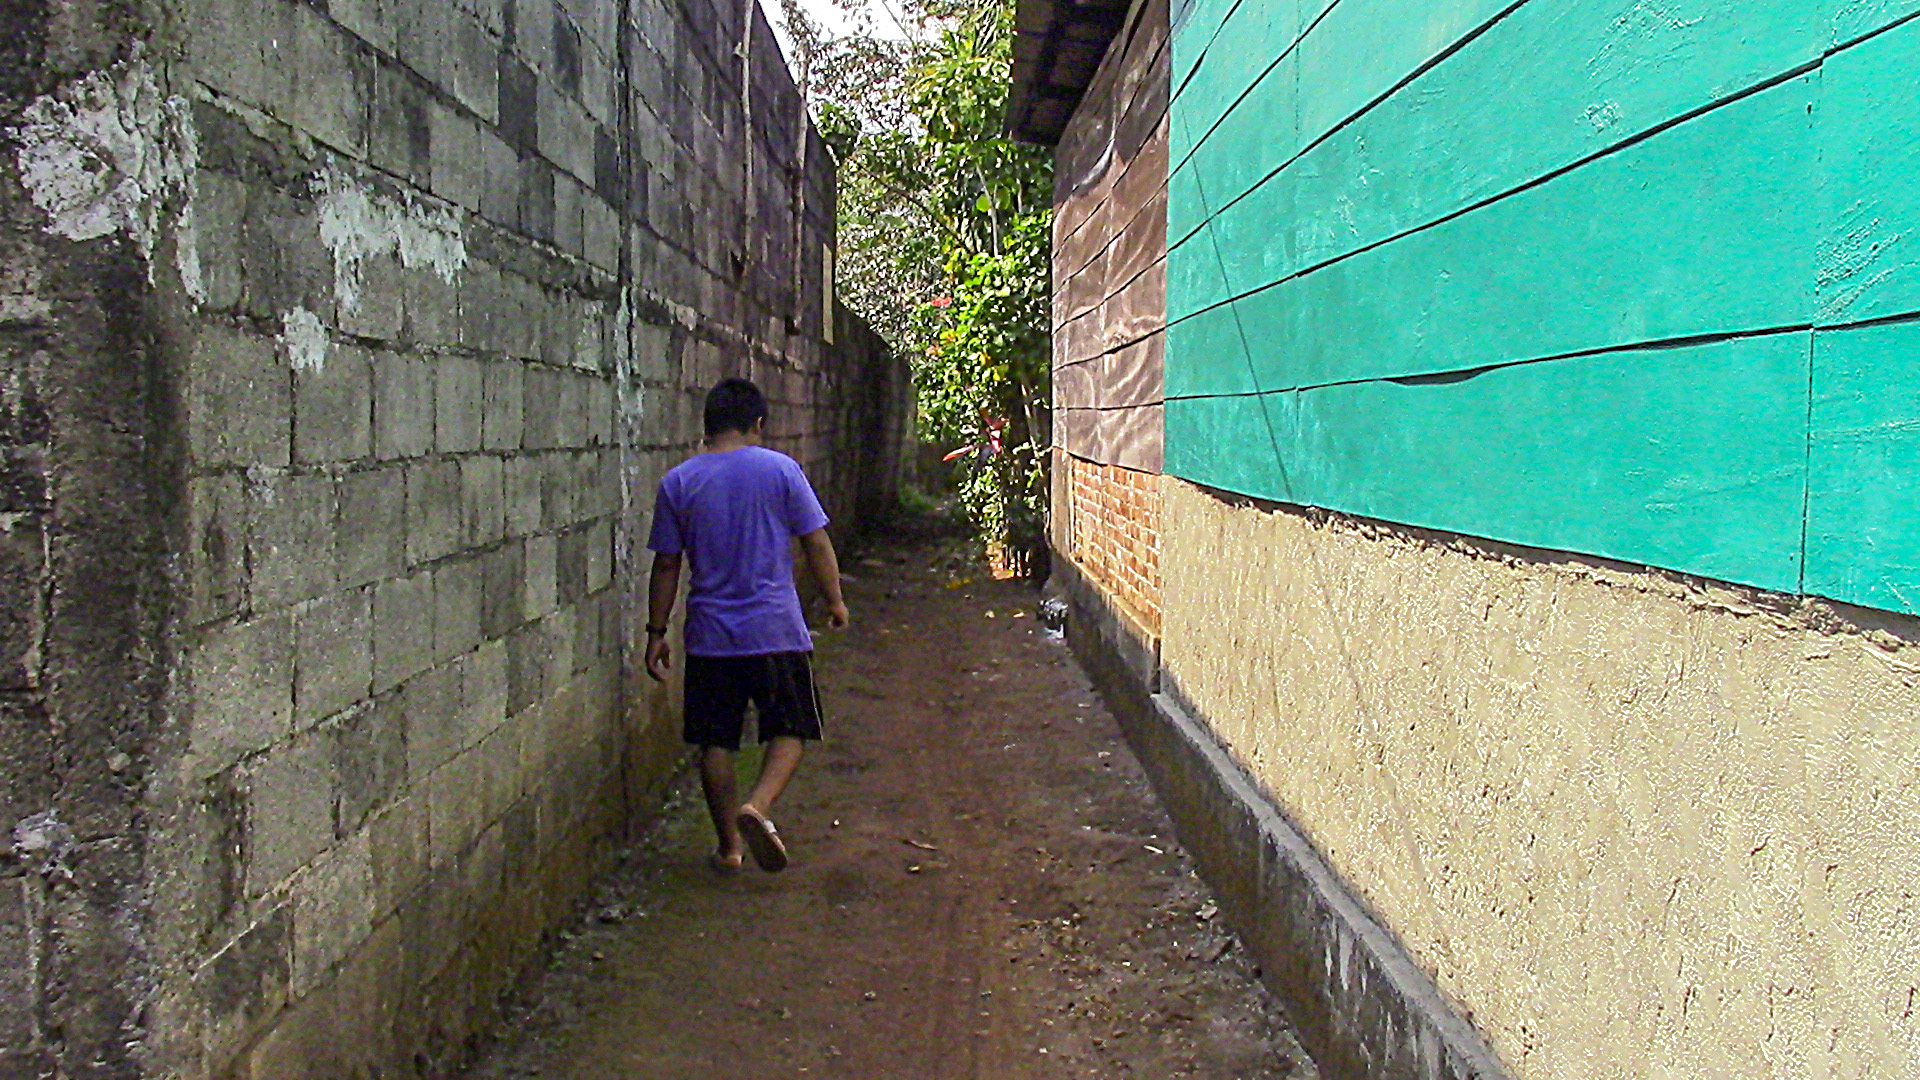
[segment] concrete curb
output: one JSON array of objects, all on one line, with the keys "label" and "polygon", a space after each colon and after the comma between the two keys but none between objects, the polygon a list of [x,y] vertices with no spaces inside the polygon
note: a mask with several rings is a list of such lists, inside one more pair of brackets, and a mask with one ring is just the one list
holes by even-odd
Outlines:
[{"label": "concrete curb", "polygon": [[1283,1001],[1303,1043],[1328,1080],[1509,1080],[1510,1075],[1480,1033],[1445,997],[1394,934],[1372,915],[1332,867],[1190,711],[1161,685],[1159,640],[1103,596],[1070,560],[1055,554],[1053,581],[1070,602],[1069,639],[1072,650],[1105,698],[1228,920],[1261,965],[1262,978]]},{"label": "concrete curb", "polygon": [[1262,966],[1262,978],[1281,998],[1324,1077],[1376,1080],[1507,1080],[1509,1075],[1478,1031],[1455,1010],[1394,935],[1372,916],[1308,840],[1286,819],[1204,727],[1167,694],[1155,694],[1153,723],[1129,725],[1128,738],[1228,917]]}]

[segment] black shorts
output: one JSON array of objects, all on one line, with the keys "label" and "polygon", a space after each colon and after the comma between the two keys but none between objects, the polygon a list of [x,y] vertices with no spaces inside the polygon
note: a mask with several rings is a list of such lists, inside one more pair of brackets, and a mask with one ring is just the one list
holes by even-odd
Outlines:
[{"label": "black shorts", "polygon": [[689,744],[739,750],[746,709],[750,701],[758,710],[758,737],[762,743],[784,735],[813,741],[822,738],[822,718],[808,652],[787,652],[734,657],[686,657],[686,670],[683,739]]}]

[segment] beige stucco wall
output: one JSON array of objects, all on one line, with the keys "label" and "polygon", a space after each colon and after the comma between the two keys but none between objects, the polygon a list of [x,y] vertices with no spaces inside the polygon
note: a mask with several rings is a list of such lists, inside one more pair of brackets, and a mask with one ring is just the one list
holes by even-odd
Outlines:
[{"label": "beige stucco wall", "polygon": [[1807,603],[1626,568],[1554,561],[1304,512],[1231,503],[1170,476],[1163,481],[1164,674],[1486,1034],[1521,1080],[1623,1077],[1920,1077],[1920,904],[1920,623]]}]

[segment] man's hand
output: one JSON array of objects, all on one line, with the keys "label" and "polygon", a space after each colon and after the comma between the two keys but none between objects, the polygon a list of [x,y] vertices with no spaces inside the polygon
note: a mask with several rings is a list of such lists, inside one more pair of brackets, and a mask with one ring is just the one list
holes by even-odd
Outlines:
[{"label": "man's hand", "polygon": [[828,626],[833,629],[844,629],[849,625],[850,615],[843,596],[837,557],[825,527],[800,536],[799,540],[806,565],[812,577],[828,604]]},{"label": "man's hand", "polygon": [[646,670],[655,681],[664,682],[671,667],[671,651],[664,634],[676,597],[683,555],[676,553],[656,553],[650,573],[649,584],[648,630],[645,657]]},{"label": "man's hand", "polygon": [[657,682],[665,682],[672,665],[670,646],[663,635],[649,635],[645,651],[645,663],[648,674]]}]

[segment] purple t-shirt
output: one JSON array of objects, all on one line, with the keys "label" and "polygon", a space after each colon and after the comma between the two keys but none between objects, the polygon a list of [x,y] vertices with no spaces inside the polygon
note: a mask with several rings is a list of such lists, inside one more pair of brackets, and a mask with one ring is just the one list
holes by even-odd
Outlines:
[{"label": "purple t-shirt", "polygon": [[701,453],[672,469],[659,484],[649,546],[654,553],[686,553],[690,569],[685,646],[689,656],[724,657],[811,650],[813,646],[794,585],[791,538],[823,528],[829,520],[798,463],[784,454],[755,445],[720,453]]}]

